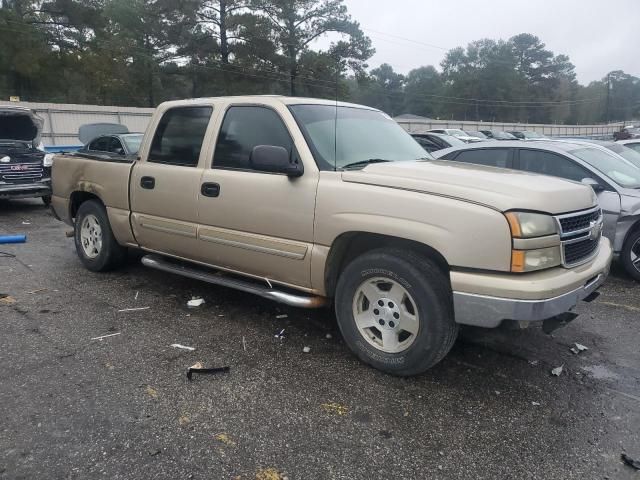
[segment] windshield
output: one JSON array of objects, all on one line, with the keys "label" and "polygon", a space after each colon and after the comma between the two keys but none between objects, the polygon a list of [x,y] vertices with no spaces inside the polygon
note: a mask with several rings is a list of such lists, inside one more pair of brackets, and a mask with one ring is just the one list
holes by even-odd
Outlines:
[{"label": "windshield", "polygon": [[640,168],[640,153],[622,145],[616,144],[606,145],[606,148],[621,156],[627,160],[632,163],[637,167]]},{"label": "windshield", "polygon": [[524,131],[522,132],[525,138],[530,139],[539,139],[546,138],[545,136],[533,131]]},{"label": "windshield", "polygon": [[497,131],[493,131],[493,137],[497,139],[506,140],[517,140],[517,137],[509,133],[505,132]]},{"label": "windshield", "polygon": [[[289,107],[309,144],[320,169],[325,170],[340,169],[348,165],[369,161],[405,161],[431,157],[407,132],[388,116],[378,111],[359,108],[328,105],[293,105]],[[364,162],[361,167],[367,166]]]},{"label": "windshield", "polygon": [[487,139],[487,136],[482,133],[478,131],[466,131],[465,133],[469,136],[482,139]]},{"label": "windshield", "polygon": [[126,135],[122,135],[121,139],[122,138],[128,149],[131,154],[135,154],[139,151],[143,136],[143,134],[128,134]]},{"label": "windshield", "polygon": [[595,168],[602,173],[610,178],[623,187],[630,188],[640,188],[640,170],[628,162],[622,159],[597,148],[583,148],[568,152],[584,161]]},{"label": "windshield", "polygon": [[449,129],[445,130],[447,134],[458,137],[462,136],[463,137],[468,137],[467,133],[461,130],[457,129]]}]

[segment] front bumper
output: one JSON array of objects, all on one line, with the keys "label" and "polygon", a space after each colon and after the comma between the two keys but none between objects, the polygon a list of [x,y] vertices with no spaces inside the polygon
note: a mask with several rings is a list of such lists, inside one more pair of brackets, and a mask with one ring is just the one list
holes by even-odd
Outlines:
[{"label": "front bumper", "polygon": [[26,184],[0,184],[0,199],[25,198],[34,198],[51,195],[52,191],[50,182],[38,182],[40,183]]},{"label": "front bumper", "polygon": [[[492,296],[480,293],[473,293],[453,290],[455,321],[461,324],[492,328],[498,327],[504,322],[534,322],[547,320],[569,312],[581,301],[593,294],[604,282],[608,274],[613,252],[607,239],[602,240],[598,256],[588,264],[574,269],[559,269],[558,275],[565,276],[570,272],[573,278],[569,290],[546,297],[543,293],[556,290],[549,290],[549,281],[553,278],[552,270],[544,274],[529,274],[529,278],[523,276],[511,277],[515,283],[525,281],[527,288],[526,295],[504,297]],[[490,276],[485,276],[485,285],[496,280]],[[482,281],[482,275],[478,274],[476,280]]]}]

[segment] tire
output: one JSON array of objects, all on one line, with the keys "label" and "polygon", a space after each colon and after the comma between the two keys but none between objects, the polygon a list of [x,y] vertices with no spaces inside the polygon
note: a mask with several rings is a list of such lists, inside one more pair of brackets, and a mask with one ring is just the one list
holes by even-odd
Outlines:
[{"label": "tire", "polygon": [[620,257],[623,265],[628,274],[635,280],[640,282],[640,228],[637,228],[630,233],[623,246]]},{"label": "tire", "polygon": [[454,344],[458,331],[458,326],[454,321],[451,290],[448,279],[432,261],[417,254],[400,250],[382,249],[366,253],[352,261],[340,275],[336,289],[335,308],[339,327],[348,346],[362,361],[386,373],[401,376],[417,375],[427,370],[444,358]]},{"label": "tire", "polygon": [[45,195],[47,196],[42,196],[41,198],[45,206],[50,206],[51,202],[51,195]]},{"label": "tire", "polygon": [[96,272],[109,271],[122,265],[126,258],[126,249],[118,244],[112,232],[105,208],[99,201],[90,200],[81,204],[77,213],[74,229],[75,244],[77,253],[85,267],[89,270]]}]

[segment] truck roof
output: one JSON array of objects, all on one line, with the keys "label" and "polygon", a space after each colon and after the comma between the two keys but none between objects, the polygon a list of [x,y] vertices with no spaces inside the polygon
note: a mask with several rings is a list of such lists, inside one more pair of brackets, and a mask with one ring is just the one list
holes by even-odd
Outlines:
[{"label": "truck roof", "polygon": [[294,97],[275,95],[248,95],[246,96],[205,97],[164,102],[160,106],[173,107],[182,105],[203,104],[214,104],[219,102],[236,101],[244,103],[256,102],[270,104],[278,103],[286,105],[306,104],[335,106],[359,108],[376,111],[379,111],[374,108],[362,105],[328,99],[323,99],[303,97]]}]

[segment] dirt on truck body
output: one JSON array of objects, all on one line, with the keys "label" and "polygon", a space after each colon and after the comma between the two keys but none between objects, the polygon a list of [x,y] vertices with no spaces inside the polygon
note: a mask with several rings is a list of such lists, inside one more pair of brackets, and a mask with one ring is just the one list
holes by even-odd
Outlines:
[{"label": "dirt on truck body", "polygon": [[[506,324],[538,323],[553,328],[576,317],[571,311],[579,301],[592,299],[607,276],[612,255],[609,241],[602,237],[602,214],[590,186],[516,171],[434,160],[400,127],[382,112],[363,106],[312,99],[280,97],[229,97],[168,102],[158,106],[143,140],[138,160],[127,163],[65,155],[55,157],[53,172],[53,206],[58,217],[75,228],[76,251],[86,267],[95,272],[115,268],[123,262],[128,246],[146,250],[142,263],[153,268],[235,288],[300,307],[333,305],[344,340],[359,358],[381,370],[398,375],[416,375],[440,361],[451,348],[461,324],[493,328]],[[571,245],[569,229],[576,225],[588,228],[592,242],[567,264],[564,253]]]}]

